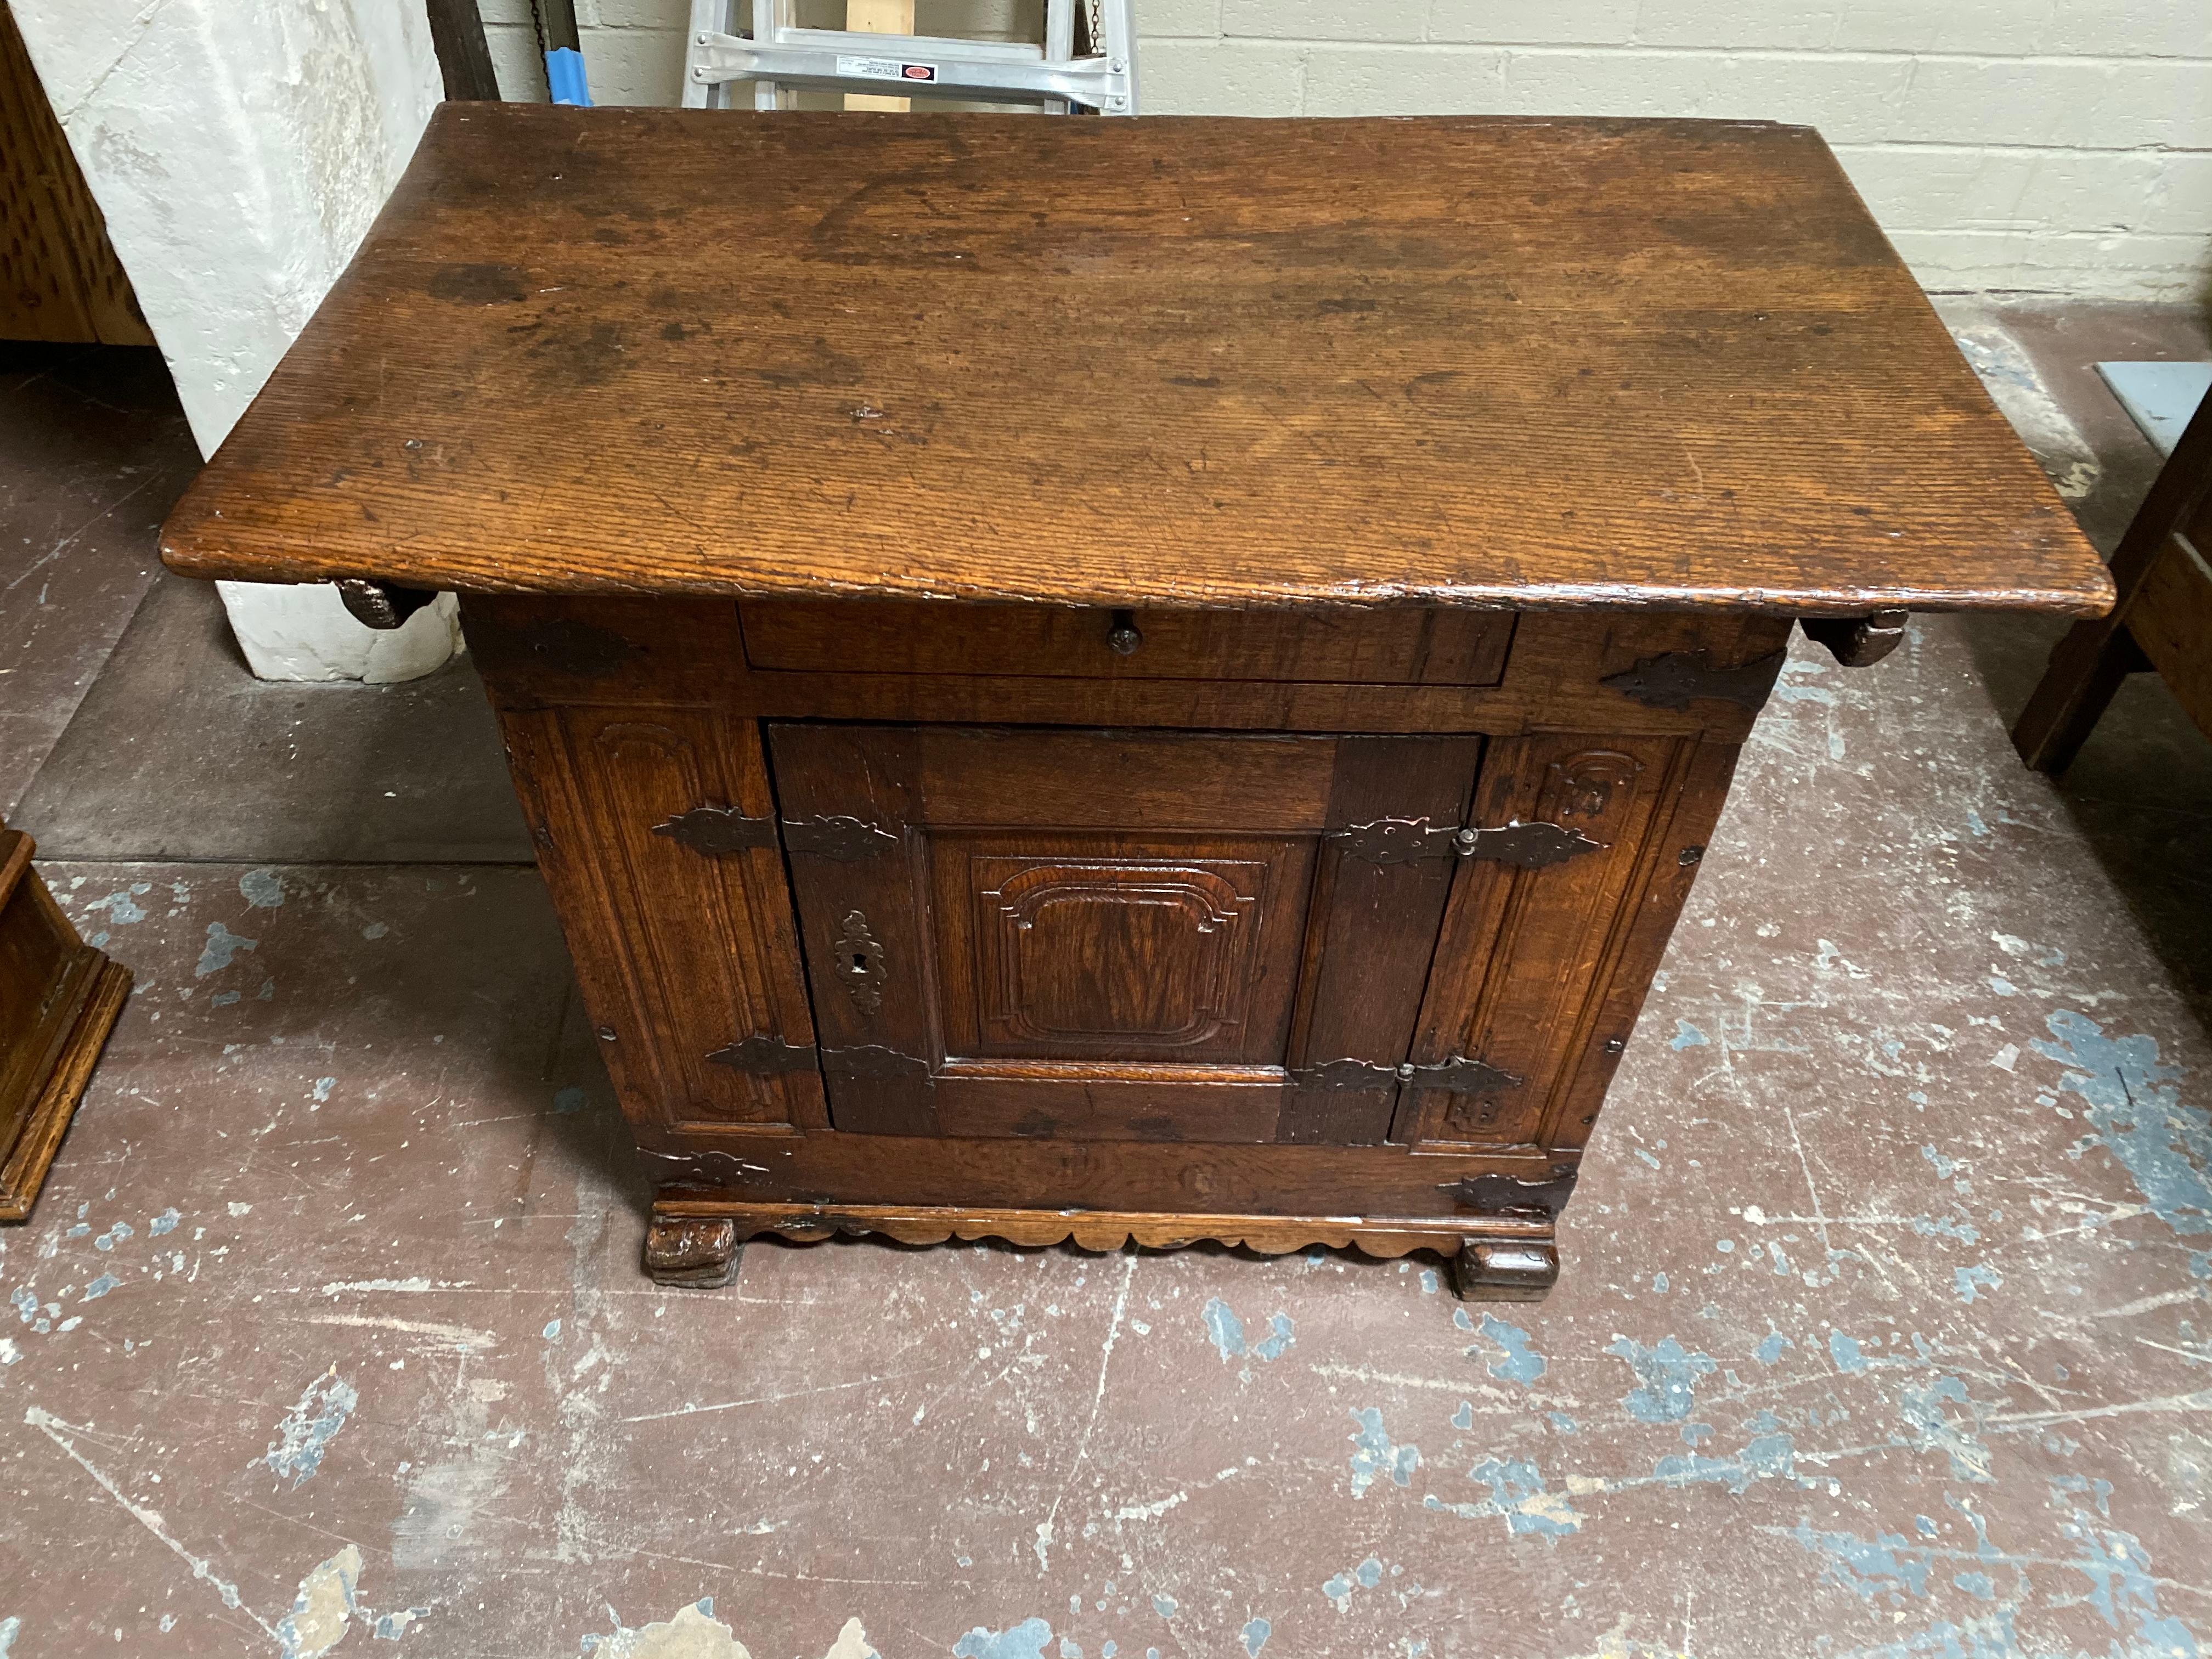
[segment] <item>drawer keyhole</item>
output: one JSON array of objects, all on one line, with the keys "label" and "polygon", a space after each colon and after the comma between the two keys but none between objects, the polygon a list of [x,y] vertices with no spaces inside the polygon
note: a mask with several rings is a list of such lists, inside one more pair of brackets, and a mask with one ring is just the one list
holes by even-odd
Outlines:
[{"label": "drawer keyhole", "polygon": [[1143,644],[1143,636],[1135,622],[1133,610],[1119,609],[1112,612],[1107,640],[1109,647],[1118,654],[1125,656],[1133,654]]}]

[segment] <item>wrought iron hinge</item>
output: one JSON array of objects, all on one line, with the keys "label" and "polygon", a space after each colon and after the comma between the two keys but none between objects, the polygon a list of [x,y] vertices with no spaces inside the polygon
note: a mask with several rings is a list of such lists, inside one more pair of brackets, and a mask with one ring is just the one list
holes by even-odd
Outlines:
[{"label": "wrought iron hinge", "polygon": [[1328,1091],[1367,1091],[1400,1085],[1455,1093],[1479,1094],[1519,1086],[1524,1079],[1478,1059],[1462,1055],[1436,1064],[1417,1065],[1408,1062],[1394,1066],[1345,1058],[1290,1072],[1295,1087]]},{"label": "wrought iron hinge", "polygon": [[707,1054],[707,1060],[753,1075],[775,1075],[815,1069],[818,1063],[817,1051],[811,1046],[794,1046],[785,1042],[780,1036],[757,1032]]},{"label": "wrought iron hinge", "polygon": [[1700,700],[1729,701],[1755,711],[1764,705],[1786,657],[1782,650],[1731,667],[1717,666],[1708,648],[1693,651],[1669,653],[1639,660],[1632,669],[1602,678],[1599,684],[1650,707],[1680,710]]},{"label": "wrought iron hinge", "polygon": [[791,853],[813,854],[844,861],[858,861],[897,849],[902,844],[902,837],[856,817],[842,815],[825,815],[803,820],[786,820],[781,823],[784,844]]},{"label": "wrought iron hinge", "polygon": [[702,806],[681,813],[652,827],[652,833],[668,837],[691,849],[713,857],[778,845],[780,826],[781,844],[793,853],[807,853],[847,861],[872,857],[900,846],[900,837],[856,818],[838,815],[778,822],[771,817],[749,817],[735,808]]},{"label": "wrought iron hinge", "polygon": [[702,806],[684,812],[652,827],[653,834],[666,836],[695,851],[714,857],[746,850],[773,847],[777,843],[774,819],[749,817],[735,808]]},{"label": "wrought iron hinge", "polygon": [[1574,1165],[1553,1164],[1547,1179],[1531,1181],[1504,1174],[1493,1173],[1464,1178],[1444,1186],[1456,1205],[1484,1213],[1538,1219],[1554,1219],[1571,1195],[1578,1174]]},{"label": "wrought iron hinge", "polygon": [[1607,847],[1571,828],[1547,822],[1513,823],[1497,827],[1432,825],[1425,818],[1385,818],[1330,833],[1345,857],[1387,865],[1435,857],[1456,856],[1504,862],[1528,868],[1548,867]]},{"label": "wrought iron hinge", "polygon": [[820,1068],[834,1075],[868,1079],[926,1077],[931,1073],[928,1061],[881,1045],[864,1044],[830,1048],[791,1045],[773,1034],[757,1033],[708,1054],[707,1060],[757,1076],[778,1075]]}]

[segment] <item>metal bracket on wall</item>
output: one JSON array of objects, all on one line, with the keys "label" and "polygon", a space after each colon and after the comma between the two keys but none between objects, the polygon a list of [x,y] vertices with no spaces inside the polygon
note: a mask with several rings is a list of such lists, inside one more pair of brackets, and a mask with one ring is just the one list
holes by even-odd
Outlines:
[{"label": "metal bracket on wall", "polygon": [[1480,1094],[1519,1086],[1524,1079],[1474,1057],[1462,1055],[1431,1065],[1400,1064],[1395,1066],[1346,1058],[1292,1071],[1289,1073],[1293,1087],[1334,1091],[1376,1090],[1400,1085],[1455,1093]]},{"label": "metal bracket on wall", "polygon": [[1729,701],[1755,711],[1764,705],[1787,655],[1781,650],[1735,666],[1717,666],[1708,648],[1693,651],[1669,653],[1640,660],[1632,669],[1602,678],[1599,684],[1650,707],[1682,710],[1697,700]]},{"label": "metal bracket on wall", "polygon": [[1527,868],[1549,867],[1607,847],[1574,829],[1549,822],[1513,823],[1497,827],[1433,825],[1425,818],[1385,818],[1332,832],[1329,836],[1346,858],[1386,865],[1436,857],[1455,856],[1503,862]]}]

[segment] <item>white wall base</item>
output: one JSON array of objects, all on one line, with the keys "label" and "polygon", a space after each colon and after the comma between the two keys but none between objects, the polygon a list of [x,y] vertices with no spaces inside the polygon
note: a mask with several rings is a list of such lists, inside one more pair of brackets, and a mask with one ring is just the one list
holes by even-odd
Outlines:
[{"label": "white wall base", "polygon": [[[10,8],[168,366],[202,454],[211,456],[342,271],[410,159],[443,87],[422,0],[0,0]],[[248,661],[263,678],[399,679],[429,672],[451,654],[453,600],[443,600],[443,625],[421,614],[397,634],[380,635],[352,620],[331,591],[225,584],[223,599]]]},{"label": "white wall base", "polygon": [[368,629],[345,611],[335,587],[326,585],[286,586],[225,581],[217,584],[238,642],[252,672],[264,679],[305,681],[358,680],[379,684],[412,679],[433,672],[463,649],[455,595],[443,592],[396,630]]}]

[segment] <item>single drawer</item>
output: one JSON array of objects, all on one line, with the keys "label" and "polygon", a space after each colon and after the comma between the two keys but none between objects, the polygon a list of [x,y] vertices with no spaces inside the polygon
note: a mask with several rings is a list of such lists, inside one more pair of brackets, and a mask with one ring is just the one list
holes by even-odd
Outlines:
[{"label": "single drawer", "polygon": [[1408,609],[1296,612],[1146,611],[932,603],[772,600],[739,605],[747,661],[756,669],[854,673],[1170,678],[1488,686],[1500,683],[1516,618],[1514,612]]}]

